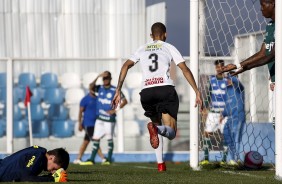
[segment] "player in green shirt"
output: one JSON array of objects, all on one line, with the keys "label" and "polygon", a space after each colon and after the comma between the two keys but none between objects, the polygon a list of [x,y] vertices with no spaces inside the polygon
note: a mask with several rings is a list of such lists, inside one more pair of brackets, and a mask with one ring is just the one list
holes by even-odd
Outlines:
[{"label": "player in green shirt", "polygon": [[[226,72],[237,69],[237,71],[232,75],[236,75],[238,74],[256,67],[262,66],[266,64],[268,65],[268,69],[269,71],[271,82],[270,89],[275,92],[275,38],[275,0],[260,0],[261,8],[262,15],[266,18],[270,18],[272,20],[267,24],[266,28],[266,31],[264,41],[262,44],[261,49],[256,53],[250,57],[240,63],[236,65],[234,64],[230,64],[223,67],[221,72]],[[273,99],[274,105],[273,103],[274,114],[273,119],[273,123],[274,125],[275,117],[275,99]]]}]

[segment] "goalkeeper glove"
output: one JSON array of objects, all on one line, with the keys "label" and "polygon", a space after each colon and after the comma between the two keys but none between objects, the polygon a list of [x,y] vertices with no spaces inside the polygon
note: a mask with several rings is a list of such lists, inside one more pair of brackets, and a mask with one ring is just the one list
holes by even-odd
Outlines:
[{"label": "goalkeeper glove", "polygon": [[67,175],[66,171],[62,168],[58,169],[52,176],[54,177],[54,181],[57,182],[67,182]]}]

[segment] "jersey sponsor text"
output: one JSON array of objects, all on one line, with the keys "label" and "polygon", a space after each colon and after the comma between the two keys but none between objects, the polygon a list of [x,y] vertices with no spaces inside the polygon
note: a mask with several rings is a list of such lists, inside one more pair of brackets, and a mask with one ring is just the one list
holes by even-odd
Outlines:
[{"label": "jersey sponsor text", "polygon": [[145,86],[156,84],[163,83],[164,82],[163,77],[160,77],[156,78],[154,77],[150,79],[146,79],[145,82]]}]

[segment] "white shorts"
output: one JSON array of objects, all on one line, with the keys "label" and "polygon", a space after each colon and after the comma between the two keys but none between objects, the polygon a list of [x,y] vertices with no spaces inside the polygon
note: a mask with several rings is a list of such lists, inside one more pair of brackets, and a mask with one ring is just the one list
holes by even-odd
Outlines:
[{"label": "white shorts", "polygon": [[108,122],[100,120],[97,119],[95,125],[94,133],[93,135],[93,139],[98,140],[104,137],[106,138],[104,139],[110,140],[108,139],[113,139],[114,130],[115,126],[116,123],[110,122]]},{"label": "white shorts", "polygon": [[222,134],[223,132],[224,126],[227,120],[227,117],[224,118],[220,124],[220,118],[221,114],[220,113],[210,112],[209,112],[207,117],[205,127],[205,131],[210,133],[215,132],[219,129],[221,132]]}]

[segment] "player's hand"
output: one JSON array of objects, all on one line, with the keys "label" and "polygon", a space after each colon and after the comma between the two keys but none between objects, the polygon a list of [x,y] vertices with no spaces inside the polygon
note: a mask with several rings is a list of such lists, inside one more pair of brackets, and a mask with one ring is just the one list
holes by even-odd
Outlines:
[{"label": "player's hand", "polygon": [[67,182],[67,175],[66,171],[62,168],[58,169],[52,176],[54,177],[54,181],[57,182]]},{"label": "player's hand", "polygon": [[121,99],[121,94],[119,90],[117,90],[115,94],[111,104],[112,108],[112,109],[116,109],[120,103]]},{"label": "player's hand", "polygon": [[197,91],[196,96],[196,102],[194,107],[197,107],[198,104],[200,108],[200,111],[202,111],[203,107],[201,95],[199,91]]},{"label": "player's hand", "polygon": [[241,68],[235,72],[231,74],[231,76],[235,76],[239,74],[245,72],[243,71],[247,71],[243,68]]},{"label": "player's hand", "polygon": [[227,64],[229,65],[224,66],[223,65],[219,71],[220,74],[226,72],[236,69],[237,69],[236,65],[232,64]]},{"label": "player's hand", "polygon": [[116,114],[115,113],[117,112],[113,109],[106,112],[110,115]]},{"label": "player's hand", "polygon": [[219,123],[222,124],[224,118],[222,114],[220,114],[220,116]]},{"label": "player's hand", "polygon": [[79,123],[78,130],[81,131],[84,129],[81,123]]},{"label": "player's hand", "polygon": [[274,91],[275,85],[275,83],[271,83],[270,86],[270,90],[273,91]]}]

